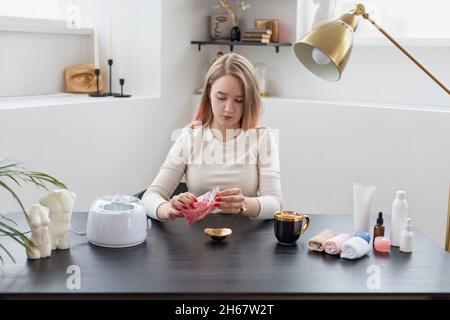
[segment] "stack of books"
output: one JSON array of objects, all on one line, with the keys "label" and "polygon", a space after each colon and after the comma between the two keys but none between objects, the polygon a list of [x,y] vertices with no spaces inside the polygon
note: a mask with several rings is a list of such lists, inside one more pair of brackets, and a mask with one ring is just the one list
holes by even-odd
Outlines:
[{"label": "stack of books", "polygon": [[241,39],[241,41],[255,42],[268,43],[270,42],[270,39],[272,34],[272,30],[268,29],[246,29]]}]

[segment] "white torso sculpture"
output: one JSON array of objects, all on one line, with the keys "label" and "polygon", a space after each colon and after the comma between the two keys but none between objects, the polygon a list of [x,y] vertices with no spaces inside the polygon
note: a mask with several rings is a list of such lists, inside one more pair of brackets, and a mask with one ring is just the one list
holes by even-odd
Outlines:
[{"label": "white torso sculpture", "polygon": [[69,237],[70,231],[72,210],[76,197],[75,193],[62,189],[60,190],[56,190],[52,192],[40,199],[40,204],[46,207],[50,210],[50,225],[49,229],[51,238],[51,246],[52,250],[59,249],[69,249]]},{"label": "white torso sculpture", "polygon": [[29,240],[34,244],[28,247],[26,251],[28,259],[37,259],[49,257],[51,254],[51,242],[49,230],[50,219],[49,218],[49,209],[39,204],[34,204],[31,208],[26,211],[27,216],[29,225],[31,229],[32,235]]}]

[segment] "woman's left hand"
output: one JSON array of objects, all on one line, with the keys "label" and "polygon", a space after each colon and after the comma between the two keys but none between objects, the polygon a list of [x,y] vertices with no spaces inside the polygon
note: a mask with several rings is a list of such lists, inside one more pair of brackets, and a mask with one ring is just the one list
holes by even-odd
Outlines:
[{"label": "woman's left hand", "polygon": [[216,203],[219,208],[225,213],[238,214],[243,206],[245,201],[245,198],[240,188],[233,188],[231,189],[227,189],[218,193],[215,198]]}]

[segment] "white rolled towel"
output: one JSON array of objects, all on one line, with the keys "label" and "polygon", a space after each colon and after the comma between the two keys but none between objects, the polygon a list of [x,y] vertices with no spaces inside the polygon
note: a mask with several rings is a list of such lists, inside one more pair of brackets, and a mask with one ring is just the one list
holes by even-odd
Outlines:
[{"label": "white rolled towel", "polygon": [[359,237],[352,237],[351,239],[347,241],[343,244],[341,252],[340,257],[353,260],[353,259],[357,259],[365,255],[369,252],[370,248],[369,244],[363,239]]}]

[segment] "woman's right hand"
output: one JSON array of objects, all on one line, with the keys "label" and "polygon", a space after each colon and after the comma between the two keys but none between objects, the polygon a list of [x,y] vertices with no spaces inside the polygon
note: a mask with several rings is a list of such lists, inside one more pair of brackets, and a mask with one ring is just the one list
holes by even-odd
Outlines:
[{"label": "woman's right hand", "polygon": [[186,192],[187,193],[182,193],[173,197],[170,201],[162,204],[158,209],[157,215],[160,219],[167,220],[172,220],[179,217],[183,217],[182,212],[180,212],[184,209],[193,208],[192,204],[199,201],[196,198],[192,193]]}]

